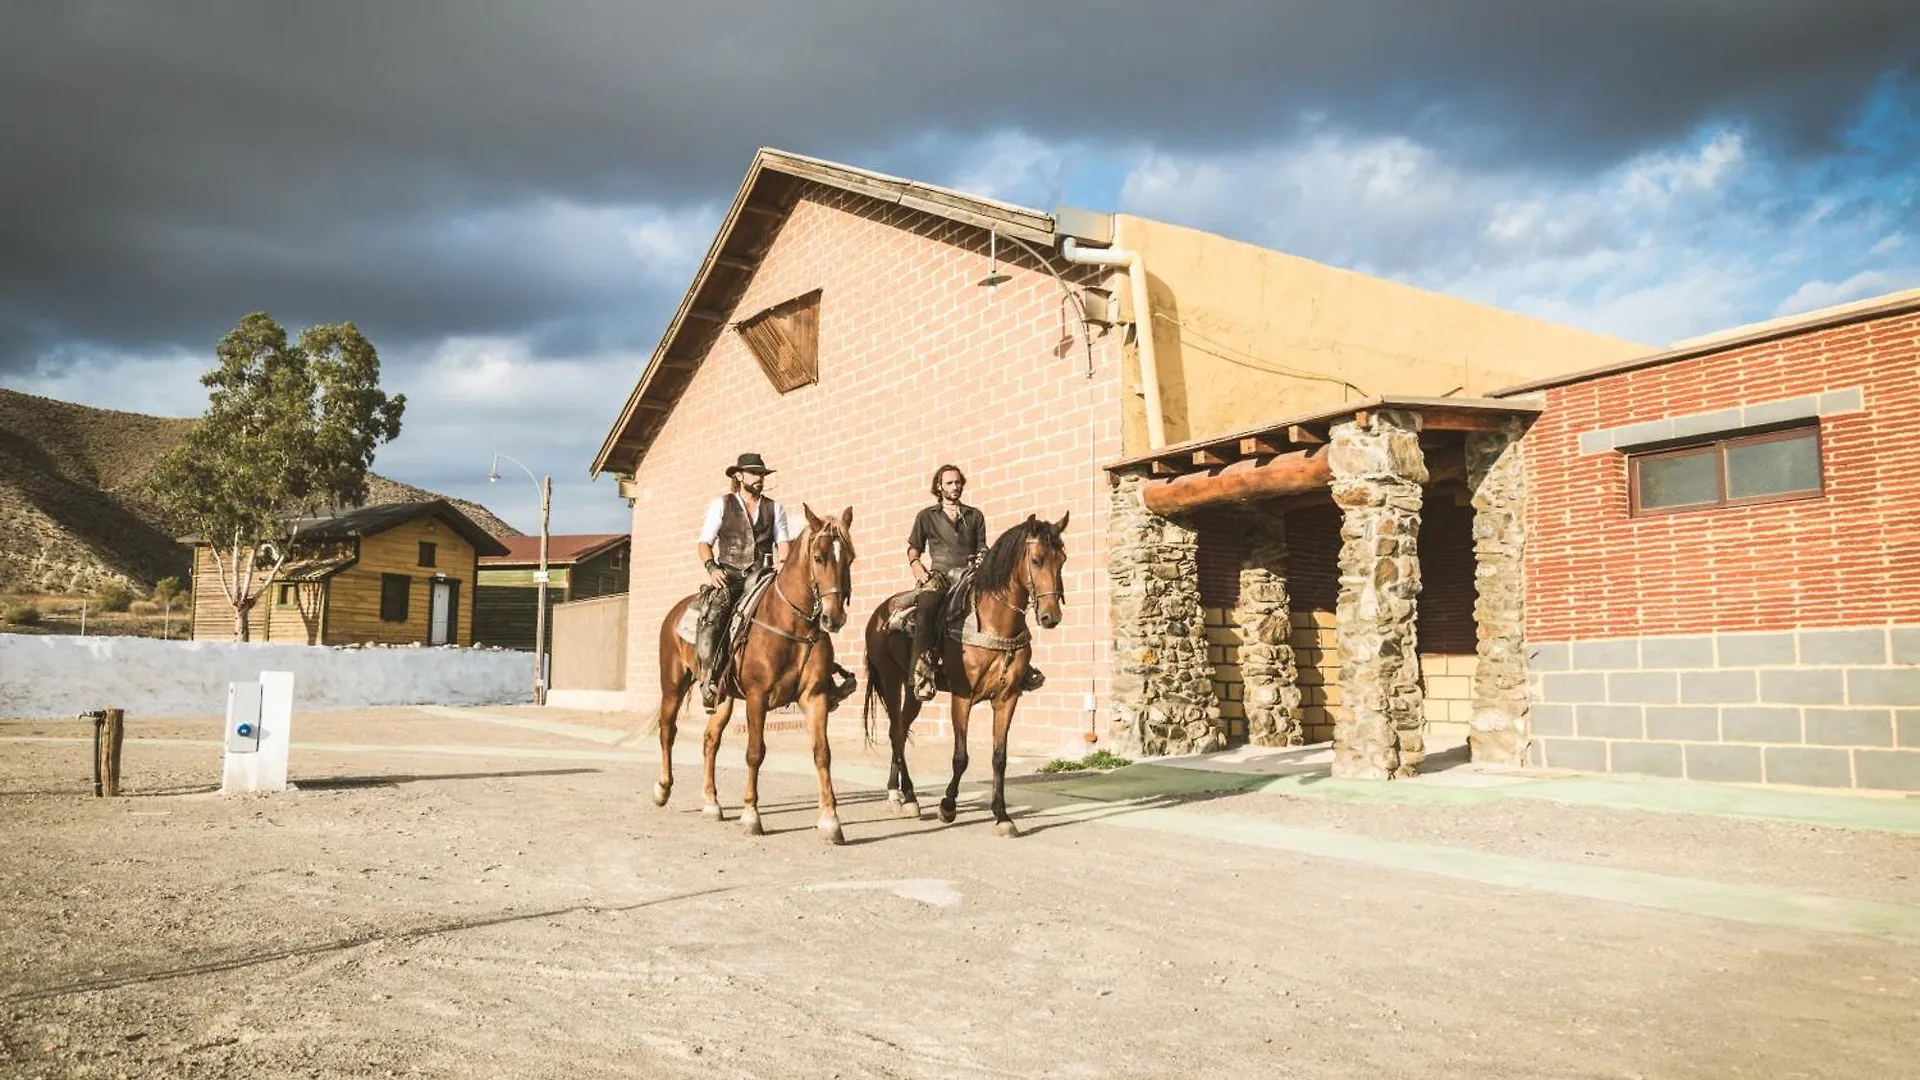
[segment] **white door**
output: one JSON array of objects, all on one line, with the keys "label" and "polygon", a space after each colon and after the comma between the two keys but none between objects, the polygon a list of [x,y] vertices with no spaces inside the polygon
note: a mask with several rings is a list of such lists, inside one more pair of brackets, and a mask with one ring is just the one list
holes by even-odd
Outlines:
[{"label": "white door", "polygon": [[440,581],[432,584],[431,601],[430,644],[435,645],[446,644],[450,638],[451,583]]}]

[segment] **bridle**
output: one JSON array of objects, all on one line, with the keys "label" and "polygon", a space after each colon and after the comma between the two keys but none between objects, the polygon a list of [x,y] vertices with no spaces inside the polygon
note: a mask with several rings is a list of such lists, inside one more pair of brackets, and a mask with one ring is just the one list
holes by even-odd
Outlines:
[{"label": "bridle", "polygon": [[[1042,598],[1052,597],[1064,600],[1064,587],[1042,593],[1035,588],[1032,565],[1029,561],[1026,567],[1028,597],[1024,605],[1015,606],[1000,598],[997,593],[984,590],[980,590],[980,595],[997,603],[1004,608],[1023,615],[1037,609]],[[1038,538],[1029,537],[1026,543],[1042,543]]]},{"label": "bridle", "polygon": [[[843,588],[839,585],[822,589],[813,573],[808,573],[809,592],[812,602],[811,611],[795,603],[782,589],[777,574],[770,584],[774,592],[813,633],[803,636],[775,627],[756,616],[749,618],[752,624],[786,639],[810,646],[824,634],[819,622],[824,616],[824,601],[829,596],[843,595]],[[809,537],[807,544],[810,555],[812,545],[820,539],[830,539],[836,542],[845,542],[832,530],[822,530],[818,537]]]}]

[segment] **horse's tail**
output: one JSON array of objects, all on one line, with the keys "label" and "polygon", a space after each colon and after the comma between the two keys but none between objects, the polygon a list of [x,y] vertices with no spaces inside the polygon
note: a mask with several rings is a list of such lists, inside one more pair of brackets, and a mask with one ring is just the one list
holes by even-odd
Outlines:
[{"label": "horse's tail", "polygon": [[[866,681],[862,710],[863,732],[863,745],[870,748],[873,744],[873,705],[879,694],[877,689],[879,670],[870,644],[865,655]],[[889,704],[888,711],[891,719],[891,709]]]}]

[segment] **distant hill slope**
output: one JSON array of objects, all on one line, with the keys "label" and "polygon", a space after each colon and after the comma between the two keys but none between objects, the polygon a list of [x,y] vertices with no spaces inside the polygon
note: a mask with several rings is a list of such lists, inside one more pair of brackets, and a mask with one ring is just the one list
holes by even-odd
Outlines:
[{"label": "distant hill slope", "polygon": [[[161,577],[186,574],[190,558],[143,489],[163,455],[182,441],[197,421],[106,410],[0,389],[0,589],[42,591],[90,590],[117,578],[145,590]],[[445,497],[376,475],[369,482],[370,504]],[[448,499],[489,533],[503,538],[520,534],[477,503]]]}]

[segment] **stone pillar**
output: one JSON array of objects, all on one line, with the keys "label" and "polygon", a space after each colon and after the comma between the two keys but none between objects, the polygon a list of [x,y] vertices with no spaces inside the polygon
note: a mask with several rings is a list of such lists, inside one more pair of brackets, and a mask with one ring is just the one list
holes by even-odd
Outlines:
[{"label": "stone pillar", "polygon": [[1525,764],[1529,745],[1529,669],[1525,642],[1523,574],[1526,484],[1520,440],[1525,425],[1518,418],[1508,418],[1500,432],[1468,433],[1466,447],[1468,482],[1472,492],[1476,595],[1475,610],[1478,661],[1473,685],[1473,707],[1469,735],[1472,760],[1519,766]]},{"label": "stone pillar", "polygon": [[1420,588],[1418,544],[1423,484],[1427,479],[1417,414],[1387,410],[1367,414],[1366,423],[1348,422],[1333,426],[1329,453],[1334,501],[1343,511],[1337,634],[1341,655],[1342,706],[1336,712],[1333,772],[1334,777],[1378,779],[1411,776],[1424,756],[1424,717],[1415,628],[1416,604]]},{"label": "stone pillar", "polygon": [[1239,658],[1247,719],[1248,742],[1263,746],[1297,746],[1305,744],[1297,665],[1290,642],[1290,612],[1285,576],[1286,549],[1283,518],[1253,508],[1238,515],[1248,541],[1239,580],[1239,602],[1234,613],[1241,639]]},{"label": "stone pillar", "polygon": [[1225,728],[1214,692],[1207,648],[1205,618],[1199,595],[1196,532],[1179,522],[1153,515],[1144,508],[1140,490],[1147,478],[1141,474],[1115,474],[1112,479],[1108,541],[1111,613],[1114,637],[1113,730],[1121,744],[1134,753],[1150,756],[1204,752],[1226,747]]}]

